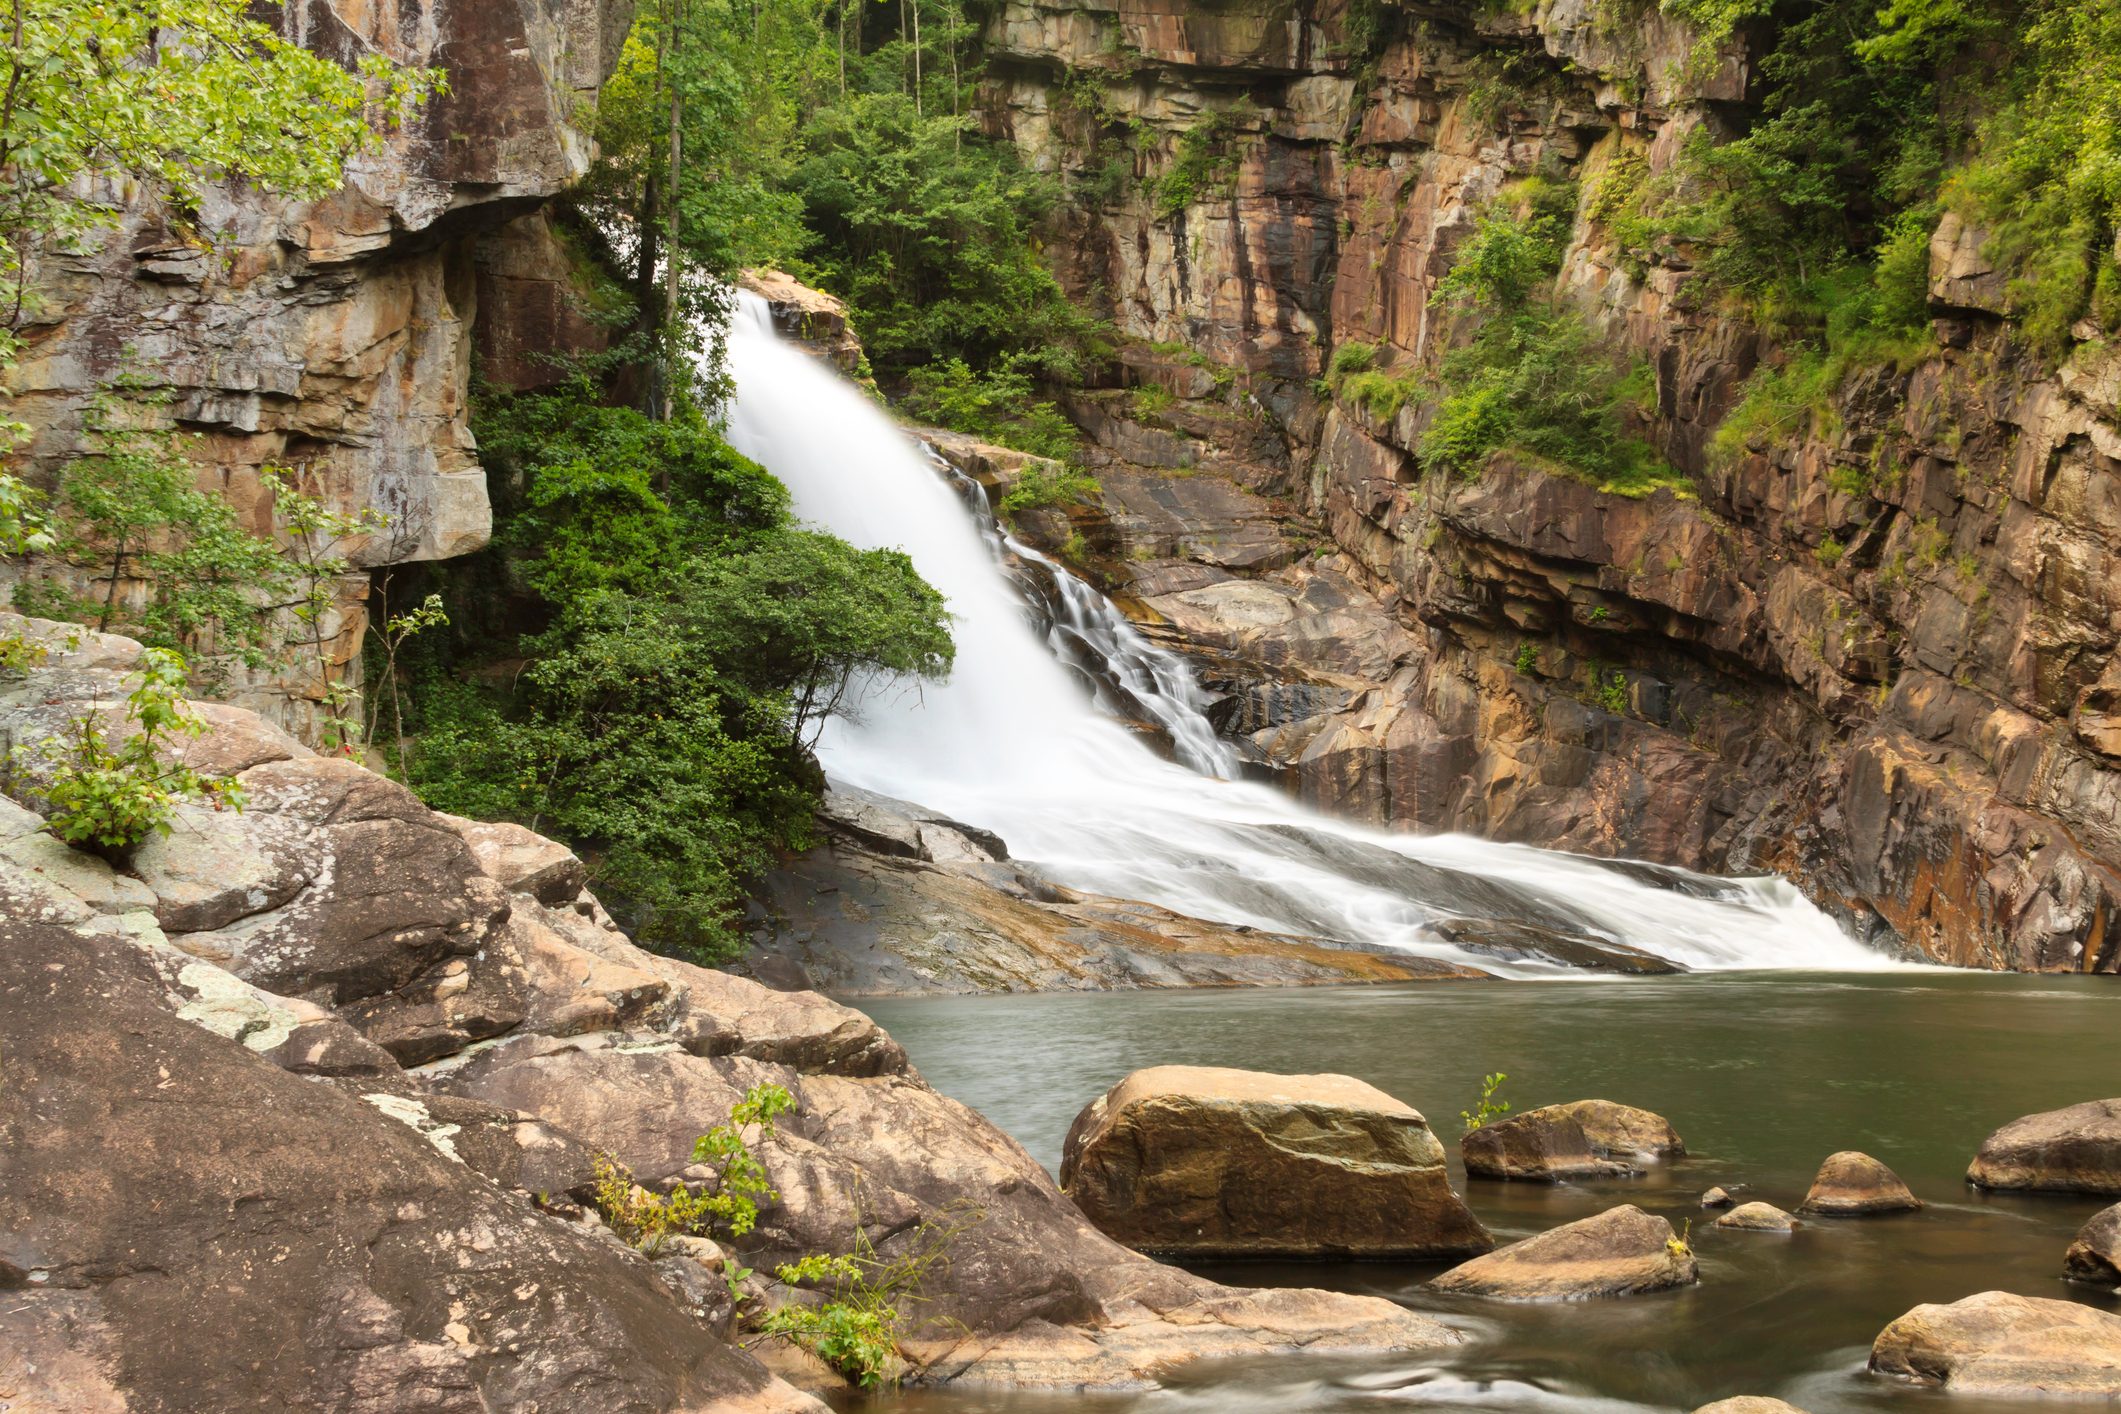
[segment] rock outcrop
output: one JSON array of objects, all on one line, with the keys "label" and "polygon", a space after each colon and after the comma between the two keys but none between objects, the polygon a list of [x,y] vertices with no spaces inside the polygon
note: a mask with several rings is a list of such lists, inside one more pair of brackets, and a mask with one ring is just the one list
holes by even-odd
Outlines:
[{"label": "rock outcrop", "polygon": [[2078,1233],[2065,1253],[2064,1270],[2069,1279],[2111,1287],[2121,1287],[2121,1203],[2096,1214]]},{"label": "rock outcrop", "polygon": [[1924,1205],[1892,1170],[1876,1159],[1857,1151],[1840,1151],[1824,1160],[1799,1209],[1800,1213],[1833,1216],[1857,1216],[1920,1209]]},{"label": "rock outcrop", "polygon": [[1460,1150],[1469,1176],[1551,1182],[1590,1177],[1640,1174],[1642,1160],[1683,1157],[1684,1145],[1667,1120],[1650,1112],[1599,1099],[1543,1107],[1486,1124],[1464,1135]]},{"label": "rock outcrop", "polygon": [[1967,1173],[1967,1181],[1984,1189],[2066,1191],[2121,1196],[2121,1098],[2088,1102],[2015,1120],[1994,1132],[1983,1142]]},{"label": "rock outcrop", "polygon": [[[1664,13],[1613,21],[1577,0],[1500,11],[1328,6],[1293,15],[1260,0],[1234,0],[1206,14],[1096,0],[1010,0],[989,23],[985,124],[1076,194],[1057,262],[1067,285],[1108,312],[1123,336],[1118,383],[1073,396],[1105,493],[1083,513],[1025,524],[1047,549],[1081,534],[1084,564],[1151,635],[1190,654],[1221,697],[1215,719],[1257,764],[1321,807],[1360,818],[1737,873],[1780,870],[1867,935],[1952,964],[2034,970],[2121,970],[2110,922],[2121,899],[2114,557],[2121,531],[2099,489],[2121,469],[2121,350],[2093,339],[2057,369],[2017,345],[1981,232],[1947,221],[1931,246],[1933,345],[1911,368],[1869,370],[1840,389],[1821,428],[1711,452],[1710,438],[1755,369],[1785,359],[1769,338],[1705,296],[1685,246],[1625,257],[1605,215],[1666,173],[1692,134],[1744,129],[1755,66],[1743,29],[1706,63],[1686,25]],[[1420,386],[1454,338],[1431,299],[1485,202],[1533,171],[1575,179],[1581,198],[1559,284],[1599,330],[1655,372],[1647,432],[1690,488],[1632,497],[1524,458],[1501,458],[1473,479],[1417,462],[1429,406]],[[1340,353],[1372,380],[1329,377]]]},{"label": "rock outcrop", "polygon": [[1531,1301],[1554,1301],[1634,1295],[1692,1284],[1698,1279],[1696,1261],[1668,1221],[1624,1204],[1599,1215],[1573,1222],[1476,1258],[1435,1278],[1432,1289],[1455,1294]]},{"label": "rock outcrop", "polygon": [[[431,1381],[435,1407],[815,1408],[733,1344],[727,1295],[694,1253],[670,1252],[652,1266],[583,1210],[601,1151],[656,1188],[693,1178],[693,1143],[757,1083],[783,1085],[800,1105],[759,1153],[779,1197],[733,1251],[761,1271],[811,1252],[848,1252],[862,1232],[887,1259],[929,1240],[949,1242],[903,1342],[915,1377],[1066,1386],[1137,1384],[1191,1358],[1299,1349],[1397,1349],[1456,1343],[1455,1331],[1383,1301],[1318,1292],[1230,1290],[1134,1255],[1097,1233],[1023,1150],[973,1112],[930,1091],[895,1042],[861,1014],[810,993],[787,993],[636,949],[583,888],[581,861],[542,836],[435,814],[399,786],[343,760],[318,756],[249,712],[198,704],[213,730],[188,748],[194,765],[233,776],[249,798],[242,813],[190,809],[119,868],[61,846],[20,803],[0,812],[0,1058],[39,1084],[0,1095],[0,1282],[14,1294],[0,1326],[81,1392],[114,1388],[158,1407],[331,1403],[320,1391],[352,1389],[373,1408],[405,1407],[404,1389]],[[0,688],[0,729],[22,749],[10,789],[37,800],[40,740],[126,692],[137,643],[30,623],[51,645],[43,667]],[[314,1363],[280,1361],[287,1347],[318,1351]]]},{"label": "rock outcrop", "polygon": [[1341,1075],[1286,1076],[1227,1069],[1165,1066],[1134,1072],[1081,1111],[1066,1137],[1060,1175],[1066,1195],[1104,1233],[1134,1250],[1192,1258],[1433,1258],[1486,1252],[1494,1241],[1450,1186],[1443,1149],[1420,1113],[1366,1083]]},{"label": "rock outcrop", "polygon": [[2000,1399],[2072,1398],[2121,1399],[2121,1317],[2075,1303],[1990,1291],[1946,1305],[1920,1305],[1887,1326],[1874,1343],[1869,1364],[1873,1371],[1940,1388],[1949,1393]]}]

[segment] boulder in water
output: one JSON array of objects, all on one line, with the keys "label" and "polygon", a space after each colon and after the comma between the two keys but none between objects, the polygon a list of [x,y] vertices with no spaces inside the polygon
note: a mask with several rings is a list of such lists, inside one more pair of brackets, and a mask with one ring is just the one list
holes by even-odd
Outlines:
[{"label": "boulder in water", "polygon": [[1793,1216],[1768,1202],[1754,1201],[1736,1207],[1718,1217],[1714,1225],[1719,1228],[1744,1231],[1791,1232],[1799,1225]]},{"label": "boulder in water", "polygon": [[1668,1222],[1631,1205],[1621,1205],[1594,1217],[1574,1222],[1467,1262],[1436,1278],[1431,1286],[1438,1291],[1521,1300],[1547,1301],[1630,1295],[1690,1284],[1697,1280],[1696,1260]]},{"label": "boulder in water", "polygon": [[1989,1291],[1949,1304],[1920,1305],[1888,1325],[1873,1344],[1869,1369],[1956,1393],[2003,1399],[2054,1397],[2121,1399],[2121,1318],[2077,1303]]},{"label": "boulder in water", "polygon": [[2070,1279],[2121,1288],[2121,1204],[2117,1204],[2096,1214],[2078,1233],[2065,1255],[2065,1273]]},{"label": "boulder in water", "polygon": [[1968,1182],[1985,1189],[2066,1191],[2121,1196],[2121,1097],[2084,1103],[2020,1118],[1995,1131],[1981,1146],[1967,1173]]},{"label": "boulder in water", "polygon": [[1732,1191],[1723,1186],[1713,1186],[1703,1193],[1699,1201],[1700,1206],[1707,1209],[1730,1208],[1735,1201]]},{"label": "boulder in water", "polygon": [[1697,1408],[1692,1414],[1807,1414],[1803,1410],[1782,1400],[1759,1396],[1738,1396],[1717,1401]]},{"label": "boulder in water", "polygon": [[1885,1212],[1915,1210],[1923,1206],[1898,1176],[1883,1163],[1860,1151],[1841,1151],[1826,1158],[1799,1209],[1801,1213],[1835,1216],[1859,1216]]},{"label": "boulder in water", "polygon": [[1574,1178],[1639,1174],[1641,1159],[1684,1155],[1684,1145],[1669,1123],[1654,1113],[1602,1100],[1588,1100],[1540,1108],[1484,1125],[1466,1134],[1460,1148],[1470,1176],[1552,1182]]},{"label": "boulder in water", "polygon": [[1231,1069],[1167,1066],[1134,1072],[1081,1112],[1066,1138],[1060,1177],[1068,1195],[1105,1234],[1136,1250],[1193,1257],[1383,1258],[1451,1256],[1490,1250],[1494,1241],[1449,1185],[1445,1153],[1420,1113],[1362,1081],[1338,1074],[1287,1076]]}]

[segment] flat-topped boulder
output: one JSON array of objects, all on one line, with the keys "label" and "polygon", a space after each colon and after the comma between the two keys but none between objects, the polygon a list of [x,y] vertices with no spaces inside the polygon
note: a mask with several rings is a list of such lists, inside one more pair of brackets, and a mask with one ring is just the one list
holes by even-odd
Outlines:
[{"label": "flat-topped boulder", "polygon": [[1596,1216],[1573,1222],[1474,1259],[1439,1276],[1430,1284],[1437,1291],[1529,1301],[1553,1301],[1631,1295],[1691,1284],[1697,1280],[1696,1260],[1668,1222],[1631,1205],[1621,1205]]},{"label": "flat-topped boulder", "polygon": [[1547,1182],[1577,1178],[1638,1175],[1645,1160],[1683,1156],[1686,1149],[1670,1122],[1651,1112],[1603,1100],[1587,1100],[1543,1107],[1478,1127],[1461,1140],[1461,1151],[1469,1176]]},{"label": "flat-topped boulder", "polygon": [[2121,1203],[2099,1212],[2079,1231],[2065,1255],[2065,1273],[2070,1279],[2121,1288]]},{"label": "flat-topped boulder", "polygon": [[1791,1214],[1771,1204],[1759,1200],[1737,1206],[1720,1215],[1713,1225],[1723,1229],[1745,1231],[1788,1232],[1793,1230],[1800,1224]]},{"label": "flat-topped boulder", "polygon": [[1829,1156],[1823,1163],[1798,1211],[1802,1213],[1832,1216],[1858,1216],[1919,1209],[1924,1205],[1886,1164],[1859,1151],[1842,1151]]},{"label": "flat-topped boulder", "polygon": [[1982,1144],[1966,1175],[1969,1182],[1984,1189],[2064,1191],[2121,1196],[2121,1098],[2091,1101],[2024,1117],[1999,1128]]},{"label": "flat-topped boulder", "polygon": [[1920,1305],[1891,1323],[1876,1339],[1868,1365],[1872,1371],[1944,1389],[1948,1393],[2015,1399],[2050,1397],[2121,1400],[2121,1317],[2072,1302],[1989,1291],[1949,1304]]},{"label": "flat-topped boulder", "polygon": [[1107,1235],[1136,1250],[1194,1257],[1384,1258],[1449,1256],[1488,1251],[1494,1241],[1449,1185],[1444,1150],[1419,1112],[1361,1080],[1335,1074],[1288,1076],[1231,1069],[1165,1066],[1134,1072],[1082,1111],[1066,1138],[1060,1177],[1069,1198]]}]

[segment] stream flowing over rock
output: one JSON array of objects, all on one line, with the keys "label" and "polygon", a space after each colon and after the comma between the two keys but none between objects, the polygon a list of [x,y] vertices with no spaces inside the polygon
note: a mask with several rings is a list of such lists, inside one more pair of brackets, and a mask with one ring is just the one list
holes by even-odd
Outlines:
[{"label": "stream flowing over rock", "polygon": [[1434,1258],[1488,1251],[1494,1241],[1450,1186],[1444,1150],[1419,1112],[1365,1083],[1342,1075],[1285,1075],[1185,1066],[1160,1066],[1131,1074],[1080,1112],[1065,1139],[1060,1178],[1067,1196],[1107,1235],[1136,1250],[1177,1257]]},{"label": "stream flowing over rock", "polygon": [[1678,1243],[1678,1235],[1669,1222],[1631,1205],[1621,1205],[1601,1214],[1564,1225],[1474,1259],[1439,1276],[1430,1284],[1437,1291],[1514,1300],[1556,1301],[1641,1294],[1694,1283],[1698,1278],[1695,1257]]},{"label": "stream flowing over rock", "polygon": [[[61,846],[15,805],[0,820],[0,1058],[23,1083],[0,1091],[0,1347],[36,1353],[34,1395],[71,1408],[130,1397],[136,1407],[354,1405],[365,1408],[818,1409],[737,1346],[717,1280],[684,1248],[652,1265],[583,1211],[597,1152],[612,1155],[652,1189],[694,1177],[693,1143],[756,1084],[783,1085],[799,1103],[759,1154],[778,1196],[730,1252],[761,1271],[811,1252],[848,1252],[862,1231],[886,1259],[946,1242],[902,1343],[916,1379],[1074,1387],[1138,1384],[1190,1359],[1280,1351],[1413,1349],[1459,1343],[1458,1332],[1382,1300],[1312,1291],[1231,1289],[1139,1257],[1098,1233],[1019,1146],[978,1115],[928,1088],[893,1040],[862,1014],[810,993],[787,993],[637,949],[581,886],[581,861],[531,831],[453,819],[349,761],[318,756],[249,712],[198,705],[213,727],[188,755],[237,779],[250,802],[241,813],[185,808],[169,835],[119,868]],[[10,619],[51,646],[46,664],[0,693],[0,729],[31,748],[93,703],[122,700],[138,644]],[[35,798],[35,765],[15,786]]]},{"label": "stream flowing over rock", "polygon": [[1873,1344],[1870,1369],[1943,1389],[1948,1393],[2011,1399],[2054,1397],[2121,1399],[2121,1317],[2074,1303],[1990,1291],[1946,1305],[1921,1305],[1888,1325]]},{"label": "stream flowing over rock", "polygon": [[2092,1101],[2018,1119],[1997,1130],[1983,1142],[1966,1175],[1969,1182],[1984,1189],[2067,1191],[2121,1196],[2121,1098]]}]

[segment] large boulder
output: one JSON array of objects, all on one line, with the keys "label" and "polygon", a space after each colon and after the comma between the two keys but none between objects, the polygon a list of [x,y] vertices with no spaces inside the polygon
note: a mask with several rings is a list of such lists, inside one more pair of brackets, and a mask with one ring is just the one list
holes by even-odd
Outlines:
[{"label": "large boulder", "polygon": [[1403,1258],[1459,1255],[1490,1250],[1494,1241],[1449,1185],[1445,1152],[1419,1112],[1362,1081],[1341,1075],[1286,1076],[1231,1069],[1167,1066],[1134,1072],[1084,1109],[1068,1131],[1060,1180],[1069,1197],[1106,1234],[1136,1250],[1192,1257]]},{"label": "large boulder", "polygon": [[1465,1135],[1460,1150],[1470,1177],[1556,1182],[1576,1178],[1640,1174],[1642,1160],[1684,1156],[1684,1144],[1669,1122],[1654,1113],[1604,1100],[1588,1100],[1544,1107],[1483,1125]]},{"label": "large boulder", "polygon": [[1981,1146],[1966,1175],[1969,1182],[1984,1189],[2049,1190],[2121,1196],[2121,1098],[2092,1101],[2020,1118],[1994,1131]]},{"label": "large boulder", "polygon": [[1840,1151],[1824,1160],[1798,1211],[1802,1213],[1832,1216],[1855,1216],[1920,1209],[1923,1204],[1888,1166],[1860,1151]]},{"label": "large boulder", "polygon": [[1990,1290],[1950,1304],[1919,1305],[1887,1326],[1875,1340],[1869,1363],[1871,1370],[1958,1393],[2002,1400],[2058,1396],[2121,1399],[2121,1317],[2075,1303]]},{"label": "large boulder", "polygon": [[280,1070],[251,1049],[170,1013],[150,959],[120,935],[95,936],[18,918],[0,921],[0,1047],[10,1080],[0,1096],[0,1333],[9,1395],[20,1408],[486,1410],[495,1409],[822,1410],[685,1314],[638,1256],[539,1212],[473,1171],[457,1148],[463,1125],[413,1123],[386,1107]]},{"label": "large boulder", "polygon": [[2121,1203],[2099,1212],[2080,1230],[2065,1254],[2065,1272],[2071,1279],[2108,1286],[2121,1286]]},{"label": "large boulder", "polygon": [[1597,1216],[1573,1222],[1467,1262],[1436,1278],[1430,1285],[1437,1291],[1520,1300],[1550,1301],[1630,1295],[1690,1284],[1697,1280],[1696,1261],[1667,1220],[1623,1204]]},{"label": "large boulder", "polygon": [[1314,1291],[1229,1289],[1129,1252],[1097,1232],[1023,1149],[975,1113],[927,1088],[915,1075],[809,1072],[738,1055],[696,1056],[669,1037],[612,1033],[572,1038],[514,1037],[445,1066],[435,1083],[449,1092],[536,1117],[615,1157],[651,1189],[689,1176],[694,1139],[757,1083],[783,1084],[799,1104],[759,1153],[780,1199],[766,1207],[739,1255],[760,1271],[812,1252],[848,1252],[864,1231],[885,1260],[915,1254],[938,1232],[949,1232],[945,1261],[931,1268],[902,1346],[921,1378],[1068,1387],[1138,1384],[1165,1368],[1202,1357],[1255,1355],[1292,1349],[1357,1351],[1447,1346],[1464,1339],[1446,1326],[1382,1300]]}]

